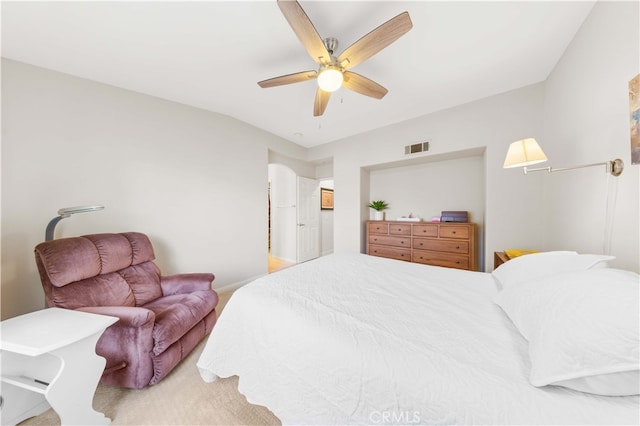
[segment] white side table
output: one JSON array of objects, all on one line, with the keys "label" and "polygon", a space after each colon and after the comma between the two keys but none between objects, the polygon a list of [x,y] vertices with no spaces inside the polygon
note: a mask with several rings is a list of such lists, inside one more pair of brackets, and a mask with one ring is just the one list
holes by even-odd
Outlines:
[{"label": "white side table", "polygon": [[111,420],[93,409],[93,397],[106,363],[105,359],[95,354],[95,344],[106,328],[116,322],[119,318],[58,308],[49,308],[5,320],[0,323],[1,387],[2,402],[0,416],[2,425],[13,425],[43,412],[52,407],[60,417],[62,425],[107,425]]}]

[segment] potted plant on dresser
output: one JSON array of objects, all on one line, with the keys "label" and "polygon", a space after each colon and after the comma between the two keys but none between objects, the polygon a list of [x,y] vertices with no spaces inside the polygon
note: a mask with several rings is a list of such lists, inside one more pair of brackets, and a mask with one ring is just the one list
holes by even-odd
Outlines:
[{"label": "potted plant on dresser", "polygon": [[368,207],[369,207],[375,211],[374,214],[374,220],[384,220],[384,210],[388,208],[388,204],[385,201],[381,200],[374,200],[369,203]]}]

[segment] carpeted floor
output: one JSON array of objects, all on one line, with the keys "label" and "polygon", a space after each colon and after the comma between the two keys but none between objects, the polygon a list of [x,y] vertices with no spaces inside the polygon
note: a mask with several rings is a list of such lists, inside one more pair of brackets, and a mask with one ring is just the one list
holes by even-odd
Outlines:
[{"label": "carpeted floor", "polygon": [[[165,378],[156,385],[140,390],[136,390],[99,385],[92,404],[95,410],[103,413],[112,420],[112,425],[279,425],[280,421],[265,407],[249,404],[237,390],[238,378],[234,376],[226,379],[220,379],[213,383],[206,383],[202,380],[196,367],[196,363],[206,342],[207,338]],[[50,409],[41,415],[26,420],[19,425],[60,425],[60,419],[54,410]],[[220,303],[217,310],[219,314],[232,293],[220,294]]]}]

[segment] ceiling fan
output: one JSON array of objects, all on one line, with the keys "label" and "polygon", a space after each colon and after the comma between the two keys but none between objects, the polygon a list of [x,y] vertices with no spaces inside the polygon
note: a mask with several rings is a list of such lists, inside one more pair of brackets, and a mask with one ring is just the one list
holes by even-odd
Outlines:
[{"label": "ceiling fan", "polygon": [[259,87],[265,88],[307,81],[317,79],[319,87],[316,92],[314,107],[314,116],[320,116],[324,113],[332,92],[338,89],[342,86],[358,93],[378,99],[382,99],[389,91],[379,84],[361,75],[349,70],[377,53],[398,39],[413,27],[408,12],[404,12],[391,19],[373,30],[358,40],[336,57],[334,53],[338,45],[338,40],[334,38],[321,38],[310,20],[300,5],[296,0],[278,0],[278,6],[306,50],[313,60],[319,64],[319,69],[288,74],[258,82]]}]

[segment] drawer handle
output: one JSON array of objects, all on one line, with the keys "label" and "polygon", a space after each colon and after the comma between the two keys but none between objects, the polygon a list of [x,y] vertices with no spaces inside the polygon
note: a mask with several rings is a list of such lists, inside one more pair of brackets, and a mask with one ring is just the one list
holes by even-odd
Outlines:
[{"label": "drawer handle", "polygon": [[460,246],[456,246],[456,249],[460,249]]},{"label": "drawer handle", "polygon": [[456,234],[456,231],[452,231],[453,234]]},{"label": "drawer handle", "polygon": [[401,244],[404,244],[404,241],[401,241]]}]

